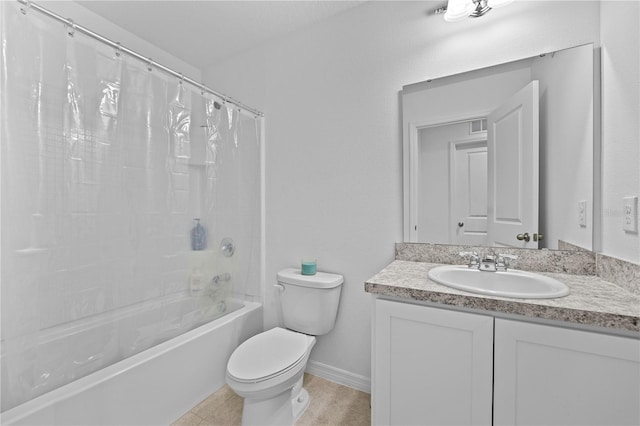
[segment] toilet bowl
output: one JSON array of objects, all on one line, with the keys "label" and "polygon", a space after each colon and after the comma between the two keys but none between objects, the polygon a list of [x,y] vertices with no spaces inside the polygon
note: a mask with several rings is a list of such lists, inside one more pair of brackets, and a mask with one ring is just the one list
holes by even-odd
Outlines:
[{"label": "toilet bowl", "polygon": [[[277,327],[250,338],[238,347],[229,360],[227,370],[227,384],[240,396],[244,398],[242,425],[264,424],[273,425],[283,425],[292,424],[306,408],[309,402],[308,394],[302,386],[303,375],[311,351],[316,341],[315,337]],[[254,354],[260,354],[257,358]]]},{"label": "toilet bowl", "polygon": [[340,275],[320,272],[312,276],[305,276],[295,269],[287,269],[278,273],[278,283],[275,287],[279,290],[285,328],[276,327],[252,337],[237,347],[229,359],[227,366],[226,382],[238,395],[244,398],[242,425],[292,425],[302,414],[309,404],[309,394],[302,386],[304,372],[312,349],[316,341],[315,335],[325,334],[333,328],[336,318],[341,285],[344,278]]}]

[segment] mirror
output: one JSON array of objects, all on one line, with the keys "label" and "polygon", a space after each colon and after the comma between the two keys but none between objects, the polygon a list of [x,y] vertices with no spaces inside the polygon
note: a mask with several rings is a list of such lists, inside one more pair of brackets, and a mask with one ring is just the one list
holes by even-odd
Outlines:
[{"label": "mirror", "polygon": [[404,86],[402,92],[404,184],[404,241],[415,242],[557,249],[559,244],[591,249],[593,240],[594,180],[594,46],[589,44],[508,63]]}]

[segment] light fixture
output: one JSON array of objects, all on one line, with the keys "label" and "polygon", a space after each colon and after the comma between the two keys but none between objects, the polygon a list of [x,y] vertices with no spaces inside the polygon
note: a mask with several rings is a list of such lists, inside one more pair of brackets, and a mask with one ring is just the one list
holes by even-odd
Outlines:
[{"label": "light fixture", "polygon": [[492,9],[504,6],[514,1],[515,0],[448,0],[447,6],[442,8],[436,9],[434,12],[435,14],[444,13],[444,19],[449,22],[453,22],[461,20],[468,17],[478,17],[482,16]]},{"label": "light fixture", "polygon": [[453,22],[461,20],[467,17],[474,11],[475,7],[472,0],[449,0],[446,10],[444,14],[444,19],[449,22]]}]

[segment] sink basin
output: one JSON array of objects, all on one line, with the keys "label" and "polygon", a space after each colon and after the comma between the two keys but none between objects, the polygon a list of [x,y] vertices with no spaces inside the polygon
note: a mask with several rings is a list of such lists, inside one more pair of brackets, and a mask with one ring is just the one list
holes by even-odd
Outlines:
[{"label": "sink basin", "polygon": [[515,298],[556,298],[563,297],[569,294],[569,288],[563,283],[555,279],[534,273],[517,270],[487,272],[465,266],[446,265],[433,268],[428,273],[429,279],[449,287],[469,292],[495,296]]}]

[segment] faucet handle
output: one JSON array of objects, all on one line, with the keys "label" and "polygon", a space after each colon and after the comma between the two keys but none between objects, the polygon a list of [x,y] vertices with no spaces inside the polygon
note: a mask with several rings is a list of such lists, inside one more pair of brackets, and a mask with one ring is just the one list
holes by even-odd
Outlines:
[{"label": "faucet handle", "polygon": [[518,256],[514,255],[506,254],[498,254],[496,258],[496,262],[497,266],[502,267],[506,271],[509,266],[509,261],[514,260],[518,259]]},{"label": "faucet handle", "polygon": [[477,252],[476,251],[473,251],[469,252],[459,252],[459,255],[468,259],[469,260],[468,267],[472,268],[470,267],[478,266],[479,262],[479,256]]}]

